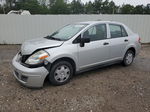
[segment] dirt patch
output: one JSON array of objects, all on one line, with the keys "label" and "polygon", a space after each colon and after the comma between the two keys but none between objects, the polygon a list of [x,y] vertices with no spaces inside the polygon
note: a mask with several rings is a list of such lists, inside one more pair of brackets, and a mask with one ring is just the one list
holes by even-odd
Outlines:
[{"label": "dirt patch", "polygon": [[32,112],[36,111],[43,112],[49,111],[50,112],[150,112],[150,52],[150,46],[144,46],[139,56],[135,60],[132,66],[128,67],[124,67],[119,64],[110,66],[103,68],[87,72],[74,76],[70,83],[65,85],[56,87],[51,85],[46,81],[42,89],[31,89],[21,86],[15,79],[12,73],[11,66],[11,61],[13,57],[19,50],[21,46],[11,45],[1,45],[0,48],[0,112]]}]

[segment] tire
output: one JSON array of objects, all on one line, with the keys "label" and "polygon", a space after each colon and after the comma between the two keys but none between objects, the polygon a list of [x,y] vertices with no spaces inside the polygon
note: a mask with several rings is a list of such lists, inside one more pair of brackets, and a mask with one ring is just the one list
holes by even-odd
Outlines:
[{"label": "tire", "polygon": [[65,61],[58,61],[60,62],[56,62],[52,67],[50,71],[49,78],[49,82],[50,80],[51,84],[56,86],[63,85],[69,82],[73,75],[73,67],[69,62]]},{"label": "tire", "polygon": [[131,50],[128,50],[125,55],[122,63],[123,63],[124,66],[130,66],[133,62],[135,53]]}]

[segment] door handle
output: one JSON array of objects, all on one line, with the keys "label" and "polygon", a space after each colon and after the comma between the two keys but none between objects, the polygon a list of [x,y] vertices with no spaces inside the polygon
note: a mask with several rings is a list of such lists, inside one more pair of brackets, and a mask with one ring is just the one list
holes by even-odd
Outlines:
[{"label": "door handle", "polygon": [[108,42],[104,42],[103,45],[109,45],[109,43]]},{"label": "door handle", "polygon": [[128,39],[123,40],[126,42],[128,42]]}]

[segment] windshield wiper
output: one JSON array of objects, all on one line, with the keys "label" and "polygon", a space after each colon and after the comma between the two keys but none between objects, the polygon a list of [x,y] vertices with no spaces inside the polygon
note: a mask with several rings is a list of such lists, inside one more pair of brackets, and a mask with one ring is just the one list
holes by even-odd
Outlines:
[{"label": "windshield wiper", "polygon": [[62,41],[61,39],[50,36],[46,36],[45,38],[49,39]]}]

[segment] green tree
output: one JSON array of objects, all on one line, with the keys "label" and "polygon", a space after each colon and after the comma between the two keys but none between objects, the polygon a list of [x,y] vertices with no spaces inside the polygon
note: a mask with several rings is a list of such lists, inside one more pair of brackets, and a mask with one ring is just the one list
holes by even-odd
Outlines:
[{"label": "green tree", "polygon": [[3,9],[1,5],[0,6],[0,14],[3,14]]},{"label": "green tree", "polygon": [[69,12],[68,6],[66,2],[63,1],[65,0],[56,0],[54,4],[50,6],[50,13],[53,14],[68,14]]},{"label": "green tree", "polygon": [[18,2],[16,2],[16,4],[14,8],[12,9],[18,10],[22,9],[25,10],[29,10],[31,14],[45,14],[49,12],[48,8],[45,6],[40,5],[38,1],[36,0],[21,0]]},{"label": "green tree", "polygon": [[134,6],[133,6],[129,4],[125,4],[127,5],[123,5],[121,9],[121,13],[124,14],[133,14],[134,10]]},{"label": "green tree", "polygon": [[146,14],[150,14],[150,4],[146,4],[148,5],[144,8],[144,13]]},{"label": "green tree", "polygon": [[73,0],[70,5],[70,12],[73,14],[83,14],[84,12],[84,6],[80,0]]},{"label": "green tree", "polygon": [[103,1],[101,0],[95,0],[93,4],[94,8],[94,12],[97,14],[99,14],[103,13],[102,9],[103,5]]},{"label": "green tree", "polygon": [[85,7],[85,13],[87,14],[91,14],[96,13],[94,11],[94,7],[92,2],[90,1],[87,3],[86,3],[84,7]]},{"label": "green tree", "polygon": [[104,0],[106,1],[102,2],[101,9],[101,13],[106,14],[110,13],[109,9],[110,11],[109,2],[108,0]]},{"label": "green tree", "polygon": [[109,9],[108,14],[116,14],[118,9],[118,8],[112,0],[110,3],[109,1]]},{"label": "green tree", "polygon": [[144,14],[144,6],[142,5],[138,5],[134,8],[133,13],[136,14]]}]

